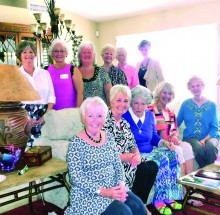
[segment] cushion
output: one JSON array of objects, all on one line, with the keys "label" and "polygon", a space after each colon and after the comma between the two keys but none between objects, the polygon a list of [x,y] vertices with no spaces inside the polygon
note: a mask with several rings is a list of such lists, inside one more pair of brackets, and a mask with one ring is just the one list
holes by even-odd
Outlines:
[{"label": "cushion", "polygon": [[42,134],[42,137],[47,137],[52,140],[68,140],[73,136],[80,132],[82,129],[83,131],[83,125],[81,121],[80,113],[79,108],[67,108],[61,110],[55,111],[57,110],[52,110],[44,115],[45,124],[43,125],[41,130]]}]

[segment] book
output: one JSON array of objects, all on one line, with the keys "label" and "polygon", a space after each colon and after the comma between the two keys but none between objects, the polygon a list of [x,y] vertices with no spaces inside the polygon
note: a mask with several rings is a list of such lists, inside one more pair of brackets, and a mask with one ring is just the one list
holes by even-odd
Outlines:
[{"label": "book", "polygon": [[188,183],[193,183],[207,187],[216,189],[220,189],[220,180],[209,179],[205,178],[196,177],[195,174],[195,173],[190,174],[192,175],[188,175],[182,178],[182,181]]},{"label": "book", "polygon": [[196,172],[195,175],[197,177],[205,178],[210,179],[220,180],[220,172],[218,171],[203,170],[200,170]]}]

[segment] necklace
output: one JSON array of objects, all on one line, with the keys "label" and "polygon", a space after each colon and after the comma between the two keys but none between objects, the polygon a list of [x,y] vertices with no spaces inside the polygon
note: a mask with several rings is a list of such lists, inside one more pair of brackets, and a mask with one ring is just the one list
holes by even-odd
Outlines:
[{"label": "necklace", "polygon": [[147,71],[149,65],[150,59],[149,57],[148,59],[145,67],[143,64],[143,62],[142,62],[140,67],[141,67],[142,70],[146,70]]},{"label": "necklace", "polygon": [[100,143],[102,141],[102,137],[100,132],[100,139],[98,140],[96,140],[91,136],[87,133],[86,128],[85,131],[86,135],[90,138],[89,139],[95,143]]},{"label": "necklace", "polygon": [[[141,134],[142,132],[141,128],[142,128],[143,125],[143,123],[141,122],[141,120],[138,121],[138,123],[136,125],[138,129],[139,134]],[[138,125],[138,124],[140,124]],[[139,126],[139,125],[141,125]]]}]

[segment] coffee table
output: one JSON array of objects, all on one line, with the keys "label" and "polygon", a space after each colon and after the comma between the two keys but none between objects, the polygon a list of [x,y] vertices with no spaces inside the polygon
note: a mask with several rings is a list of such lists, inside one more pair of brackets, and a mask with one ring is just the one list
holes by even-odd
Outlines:
[{"label": "coffee table", "polygon": [[[183,213],[185,215],[187,215],[187,211],[186,206],[185,208],[188,199],[193,199],[208,203],[215,206],[219,207],[219,211],[220,209],[220,204],[217,203],[212,201],[212,198],[218,199],[220,202],[220,189],[208,187],[204,186],[201,184],[192,183],[183,181],[183,177],[184,178],[190,175],[190,174],[180,178],[177,180],[178,182],[186,187],[186,191],[187,191],[183,201],[183,209],[182,207]],[[219,165],[211,164],[201,169],[215,171],[220,171],[220,167]],[[203,199],[196,197],[192,196],[193,193],[200,193],[205,197],[207,198]]]},{"label": "coffee table", "polygon": [[[0,191],[2,191],[0,195],[0,207],[26,198],[30,199],[29,200],[29,205],[32,211],[32,197],[34,196],[48,191],[54,189],[61,187],[66,187],[67,191],[70,192],[70,187],[66,180],[66,175],[68,172],[67,163],[64,161],[56,158],[52,158],[42,165],[38,166],[30,167],[26,173],[22,175],[17,175],[17,172],[7,172],[3,174],[7,177],[4,181],[0,183]],[[9,191],[6,189],[14,187],[14,191]],[[21,187],[19,189],[19,185],[26,185]],[[44,187],[44,185],[49,185],[51,186]],[[4,198],[6,199],[4,202]],[[52,183],[57,182],[59,183]]]}]

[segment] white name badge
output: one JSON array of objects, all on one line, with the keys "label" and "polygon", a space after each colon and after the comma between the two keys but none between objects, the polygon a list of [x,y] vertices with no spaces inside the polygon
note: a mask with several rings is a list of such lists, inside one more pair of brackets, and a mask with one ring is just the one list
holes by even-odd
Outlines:
[{"label": "white name badge", "polygon": [[60,77],[60,79],[68,79],[68,74],[61,74]]}]

